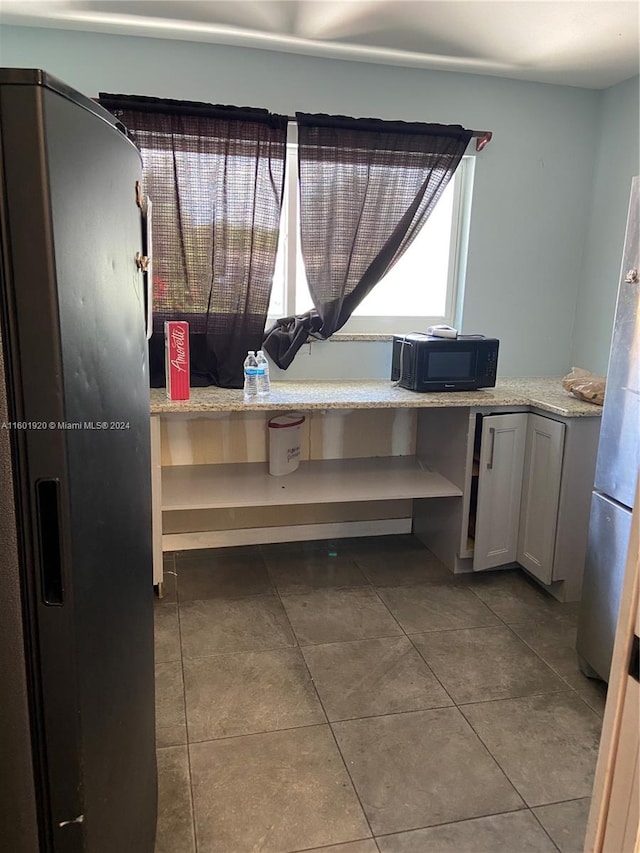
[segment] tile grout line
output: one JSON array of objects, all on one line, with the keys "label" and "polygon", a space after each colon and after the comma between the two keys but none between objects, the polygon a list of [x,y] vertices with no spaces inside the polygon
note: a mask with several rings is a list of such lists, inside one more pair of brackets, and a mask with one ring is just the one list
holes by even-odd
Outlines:
[{"label": "tile grout line", "polygon": [[[464,702],[457,702],[452,696],[451,698],[454,704],[458,708],[473,704],[479,704],[514,699],[525,698],[530,696],[547,695],[558,693],[566,692],[566,687],[564,687],[553,690],[546,690],[534,693],[526,693],[519,696],[512,696],[496,697],[488,699],[477,699]],[[429,667],[429,662],[424,656],[422,652],[413,642],[413,638],[427,634],[428,635],[438,634],[461,630],[472,631],[489,630],[502,627],[510,628],[504,622],[502,626],[475,626],[459,629],[446,629],[443,631],[433,631],[417,632],[406,635],[418,653]],[[527,646],[552,673],[562,679],[534,650]],[[514,632],[510,631],[519,641],[525,645],[524,641]],[[437,678],[435,671],[433,675]],[[447,689],[442,685],[445,690]]]},{"label": "tile grout line", "polygon": [[359,805],[364,818],[371,834],[370,838],[375,839],[375,835],[368,816],[363,804],[359,791],[357,789],[346,762],[346,760],[342,752],[334,731],[331,722],[328,722],[328,728],[339,755],[348,778],[351,784],[354,793]]},{"label": "tile grout line", "polygon": [[[372,587],[378,599],[386,609],[399,627],[403,634],[409,641],[412,647],[418,654],[420,658],[425,664],[427,668],[446,695],[451,701],[456,708],[457,706],[453,698],[446,689],[443,683],[430,666],[412,640],[410,634],[406,632],[399,620],[395,616],[379,593],[378,588],[372,583]],[[356,557],[356,562],[359,566],[367,578],[366,569],[358,564]],[[445,707],[452,707],[450,706],[442,706]]]},{"label": "tile grout line", "polygon": [[[406,637],[436,681],[442,688],[445,694],[459,711],[486,751],[500,770],[523,803],[522,807],[508,811],[521,811],[526,810],[533,811],[533,807],[528,806],[499,763],[461,710],[464,706],[472,704],[479,704],[483,702],[502,701],[510,699],[521,699],[528,698],[533,695],[546,695],[571,691],[577,694],[580,699],[596,716],[600,716],[578,692],[577,688],[572,685],[550,664],[514,630],[515,629],[493,610],[490,605],[483,601],[472,587],[467,587],[474,595],[495,617],[500,625],[490,626],[477,626],[478,629],[489,627],[507,627],[523,646],[529,650],[555,675],[563,682],[564,688],[544,693],[528,694],[517,697],[504,697],[500,699],[483,700],[458,704],[451,696],[412,640],[412,636],[427,633],[440,633],[444,631],[432,632],[417,632],[409,635],[404,629],[381,596],[379,590],[370,579],[356,557],[349,556],[367,580],[367,585],[340,587],[336,589],[371,589],[374,594],[397,625],[401,633],[392,635],[386,639],[398,639],[402,637]],[[259,551],[262,562],[267,572],[273,596],[278,598],[291,632],[294,642],[293,646],[280,646],[273,649],[244,650],[237,652],[220,652],[213,655],[206,655],[201,658],[194,658],[186,660],[196,660],[235,654],[259,653],[265,651],[280,650],[286,648],[297,648],[300,653],[312,684],[319,703],[325,717],[326,723],[317,723],[306,726],[294,726],[287,729],[277,729],[273,731],[292,731],[297,729],[321,725],[328,725],[357,799],[359,803],[366,822],[371,832],[371,839],[379,850],[376,839],[350,773],[341,751],[334,732],[332,723],[329,719],[325,708],[308,666],[304,653],[304,648],[308,647],[312,648],[324,645],[337,645],[350,642],[365,642],[371,639],[385,639],[385,637],[367,637],[354,640],[337,641],[333,643],[317,643],[302,645],[301,644],[290,620],[283,602],[283,597],[273,579],[268,563],[260,546]],[[195,824],[195,813],[190,758],[190,744],[186,719],[186,684],[184,676],[184,668],[185,660],[182,650],[180,604],[178,589],[178,579],[176,576],[176,599],[178,615],[178,627],[180,647],[180,656],[183,679],[183,697],[185,705],[185,728],[187,732],[187,748],[190,792],[192,812],[192,821],[194,841],[197,850],[197,836]],[[364,717],[356,717],[332,722],[347,722],[351,720],[367,719],[381,716],[385,716],[389,714],[377,714]],[[284,597],[306,594],[307,593],[284,593]],[[236,596],[240,599],[263,597],[264,596]],[[572,802],[583,798],[579,797],[558,802]],[[534,813],[535,820],[540,825],[547,836],[548,834]],[[396,714],[408,713],[405,711],[390,712]],[[411,584],[399,584],[410,589]],[[353,842],[338,842],[338,844],[348,844]],[[264,732],[256,732],[248,734],[264,734]],[[417,711],[436,709],[413,709]],[[198,743],[209,742],[207,740],[194,742]],[[245,734],[231,737],[245,737]],[[555,841],[550,839],[556,849]],[[214,742],[222,738],[213,738]],[[460,630],[455,628],[443,630]],[[552,802],[544,805],[554,805]],[[525,624],[529,620],[524,620]],[[334,845],[325,845],[329,847]],[[464,819],[469,820],[474,818]]]},{"label": "tile grout line", "polygon": [[[505,701],[502,699],[496,699],[494,700],[484,700],[486,702],[458,703],[453,700],[454,704],[483,746],[527,808],[531,811],[538,823],[540,823],[530,807],[520,792],[511,780],[500,763],[463,712],[462,709],[465,705],[476,704],[482,704],[494,701]],[[508,628],[512,634],[536,656],[547,668],[561,679],[569,688],[573,689],[566,681],[545,659],[523,639],[517,633],[508,623],[485,602],[479,596],[472,587],[467,587],[476,597],[480,601],[491,611],[504,627]],[[529,698],[530,695],[552,695],[567,692],[566,690],[559,690],[545,693],[531,694],[520,697],[507,697],[507,699],[512,698]],[[584,703],[589,707],[587,703],[580,697],[576,690],[573,690]],[[553,840],[549,837],[552,843],[558,849]],[[407,635],[411,641],[412,635]],[[595,714],[596,712],[591,708],[589,709]],[[426,633],[436,633],[434,632],[423,632]],[[549,834],[542,827],[546,834]],[[416,649],[420,653],[420,650]]]},{"label": "tile grout line", "polygon": [[193,657],[186,656],[183,660],[190,661],[195,661],[215,659],[222,657],[230,657],[251,654],[256,654],[279,651],[283,651],[289,649],[298,648],[297,642],[293,644],[276,646],[270,646],[258,649],[249,648],[236,651],[224,650],[205,655],[201,655]]},{"label": "tile grout line", "polygon": [[371,841],[374,845],[377,852],[380,853],[380,849],[377,843],[377,839],[372,836],[370,838],[356,839],[352,841],[343,842],[339,842],[336,844],[331,844],[304,848],[300,848],[294,851],[288,851],[288,853],[315,853],[315,851],[320,851],[320,852],[328,850],[338,850],[338,853],[340,848],[344,848],[355,843]]},{"label": "tile grout line", "polygon": [[[445,692],[451,699],[459,713],[472,730],[487,753],[489,757],[493,760],[508,783],[522,801],[526,806],[526,802],[511,780],[497,760],[493,755],[485,743],[480,737],[466,717],[462,712],[460,708],[453,698],[450,695],[444,686],[437,677],[434,671],[433,675],[440,684]],[[425,660],[426,665],[429,666],[420,651],[411,640],[411,636],[405,632],[400,624],[400,627],[408,638],[422,659]],[[483,601],[484,607],[489,607]],[[495,613],[497,619],[501,619]],[[384,604],[384,602],[381,598],[382,603]],[[480,600],[478,596],[476,597]]]},{"label": "tile grout line", "polygon": [[[477,704],[487,704],[492,702],[507,701],[511,699],[519,699],[537,696],[552,695],[567,692],[564,687],[554,690],[549,690],[532,693],[526,693],[516,696],[495,697],[487,699],[475,699],[470,701],[460,702],[456,701],[446,689],[445,685],[441,682],[436,673],[431,668],[419,647],[417,647],[413,641],[413,637],[421,636],[417,634],[406,635],[416,651],[436,678],[452,701],[454,706],[459,709],[468,705]],[[482,630],[482,628],[470,628],[468,629],[458,629],[461,630]],[[440,633],[438,632],[424,632],[427,633]]]},{"label": "tile grout line", "polygon": [[488,754],[494,762],[523,803],[526,808],[529,808],[529,805],[514,783],[512,781],[498,760],[493,754],[483,739],[477,731],[469,719],[467,718],[462,709],[456,706],[466,722],[474,733]]},{"label": "tile grout line", "polygon": [[[523,638],[514,629],[511,624],[507,622],[486,603],[480,597],[470,585],[470,590],[500,621],[504,627],[508,628],[514,636],[530,650],[550,671],[564,682],[592,712],[602,720],[602,717],[579,693],[577,688],[573,687],[562,674]],[[530,621],[526,620],[513,623],[514,625],[527,624],[533,621],[533,617]],[[553,691],[557,693],[562,691]],[[562,604],[562,602],[557,603]]]},{"label": "tile grout line", "polygon": [[[465,702],[458,702],[449,693],[434,671],[420,649],[415,644],[412,638],[424,635],[440,634],[463,630],[467,631],[488,630],[502,627],[511,628],[506,622],[501,625],[491,626],[475,626],[464,628],[446,629],[435,631],[412,632],[406,635],[412,645],[451,699],[455,707],[459,708],[473,704],[482,704],[513,699],[527,698],[531,696],[550,695],[567,692],[566,686],[569,686],[561,676],[553,670],[547,662],[524,642],[512,629],[511,632],[520,642],[527,646],[552,673],[560,678],[565,683],[562,687],[555,690],[549,690],[532,693],[526,693],[519,696],[509,696],[486,699],[477,699]],[[493,614],[499,619],[499,615]]]},{"label": "tile grout line", "polygon": [[563,687],[555,690],[540,691],[532,693],[525,693],[518,695],[508,696],[486,699],[479,699],[457,703],[456,707],[460,709],[473,705],[486,705],[497,702],[534,698],[542,696],[564,695],[570,692]]},{"label": "tile grout line", "polygon": [[[290,626],[297,643],[298,648],[306,670],[323,713],[325,717],[327,728],[330,733],[345,771],[349,780],[365,821],[371,834],[370,838],[374,839],[374,833],[359,794],[349,771],[344,757],[341,751],[327,713],[301,647],[296,633],[290,620],[279,591],[276,585],[276,592],[279,600]],[[271,579],[271,574],[268,564],[265,559],[266,568]],[[342,843],[350,843],[348,842],[339,842]],[[306,848],[310,850],[314,848]]]},{"label": "tile grout line", "polygon": [[312,723],[296,726],[288,726],[283,728],[244,732],[240,734],[224,735],[219,737],[207,738],[192,741],[193,744],[218,743],[224,741],[231,741],[240,738],[247,738],[279,733],[299,731],[303,729],[308,729],[321,727],[331,724],[327,721],[321,722]]},{"label": "tile grout line", "polygon": [[526,640],[518,635],[516,631],[512,632],[535,654],[551,669],[551,671],[565,683],[568,689],[575,693],[578,698],[602,721],[604,715],[595,710],[578,692],[578,688],[574,687],[558,670],[554,668],[552,664],[547,662]]},{"label": "tile grout line", "polygon": [[590,794],[589,796],[579,797],[573,797],[568,799],[564,799],[547,803],[541,803],[530,807],[532,810],[538,808],[546,808],[547,806],[551,806],[562,805],[575,802],[586,799],[591,800],[592,798]]},{"label": "tile grout line", "polygon": [[[475,626],[464,628],[441,629],[437,631],[416,632],[408,633],[391,610],[380,594],[378,588],[373,582],[367,574],[366,567],[360,564],[357,555],[352,557],[353,560],[368,581],[370,587],[380,602],[398,626],[402,633],[409,641],[437,682],[442,688],[453,704],[458,710],[467,705],[474,704],[481,704],[489,702],[516,699],[527,698],[531,696],[550,695],[566,692],[568,687],[577,693],[566,680],[558,673],[551,666],[544,658],[528,645],[498,613],[476,593],[473,588],[461,585],[460,588],[469,589],[483,606],[487,608],[495,617],[499,621],[500,625],[490,626]],[[521,696],[515,696],[501,697],[494,699],[474,700],[470,702],[458,703],[449,693],[446,688],[419,649],[413,641],[412,637],[425,633],[429,634],[434,633],[443,633],[448,631],[467,630],[480,630],[498,627],[507,628],[512,636],[516,638],[518,642],[527,648],[537,657],[544,667],[559,678],[563,683],[563,687],[556,690],[543,691],[532,694],[526,693]],[[336,641],[332,643],[306,644],[304,645],[298,644],[301,649],[308,647],[316,647],[322,645],[338,645],[342,642],[364,642],[369,639],[384,639],[384,637],[374,638],[376,637],[350,641]],[[349,718],[342,720],[329,721],[330,725],[333,722],[347,722],[351,720],[374,718],[380,716],[386,716],[389,714],[377,714],[364,717],[359,717]],[[490,751],[488,752],[506,776],[505,772]],[[410,584],[398,585],[407,588],[411,588]],[[400,712],[390,712],[395,714],[406,713],[404,710]],[[414,709],[412,710],[435,710],[434,709]],[[452,707],[450,706],[436,706],[439,707]],[[430,584],[424,584],[421,586],[427,586]],[[346,587],[351,590],[354,587]],[[487,750],[486,745],[481,741]],[[585,700],[579,697],[584,702]]]},{"label": "tile grout line", "polygon": [[[450,826],[455,826],[462,823],[468,823],[477,820],[483,820],[489,818],[526,812],[533,812],[533,808],[526,805],[504,811],[503,811],[456,820],[416,827],[406,830],[401,830],[390,833],[380,833],[375,839],[391,838],[398,835]],[[555,849],[559,849],[545,830],[545,834],[549,837]],[[296,853],[304,853],[304,851],[296,851]],[[565,802],[574,802],[570,800]]]},{"label": "tile grout line", "polygon": [[[357,555],[354,555],[353,560],[368,581],[371,589],[378,600],[397,625],[402,633],[401,635],[408,639],[412,647],[418,654],[420,658],[424,663],[428,670],[450,700],[455,705],[454,701],[436,674],[432,669],[411,640],[411,636],[407,633],[398,619],[381,596],[378,588],[373,582],[367,574],[365,567],[359,563]],[[349,718],[352,719],[358,719],[369,718],[377,716],[386,716],[386,714],[370,715],[366,717]],[[379,638],[365,638],[368,639],[386,639],[383,637]],[[418,710],[433,710],[431,709],[415,709]],[[394,713],[407,713],[403,711]],[[347,722],[348,720],[334,722]],[[439,706],[442,707],[452,707],[450,706]]]},{"label": "tile grout line", "polygon": [[[394,620],[402,632],[405,637],[410,641],[412,646],[416,651],[425,664],[436,680],[442,688],[445,694],[450,698],[453,703],[453,707],[455,707],[458,712],[463,719],[475,734],[483,748],[484,748],[488,755],[494,762],[506,780],[509,786],[514,790],[516,794],[525,805],[526,807],[526,803],[524,799],[504,770],[475,730],[464,715],[455,701],[450,695],[440,680],[424,658],[411,639],[411,635],[406,632],[399,621],[392,612],[380,595],[378,589],[372,583],[371,585],[373,590],[376,596]],[[369,579],[364,568],[358,564],[356,558],[356,562],[359,566],[367,578]],[[486,604],[483,601],[484,606],[490,610]],[[330,724],[333,733],[333,727],[331,723]],[[400,713],[408,713],[406,712],[397,712]],[[501,618],[496,615],[496,618]],[[452,707],[450,706],[444,706],[447,707]],[[379,715],[382,716],[387,716],[385,715]],[[491,610],[492,614],[494,612]],[[478,596],[475,597],[479,598]],[[335,739],[335,733],[334,736]],[[338,747],[339,750],[339,744]],[[343,759],[344,762],[344,756]],[[346,761],[345,764],[346,767]],[[348,773],[348,767],[347,770]],[[353,779],[352,782],[353,785]],[[354,786],[355,789],[355,783]]]},{"label": "tile grout line", "polygon": [[184,665],[184,659],[182,643],[181,614],[179,587],[179,573],[177,556],[175,556],[176,586],[176,596],[179,640],[180,648],[180,658],[183,684],[183,694],[185,725],[187,757],[187,763],[189,779],[189,795],[191,803],[191,820],[194,850],[194,853],[198,853],[198,839],[195,809],[195,803],[191,765],[191,754],[187,713],[186,684]]},{"label": "tile grout line", "polygon": [[[461,706],[456,703],[456,706],[463,717],[487,752],[496,764],[516,793],[520,798],[527,808],[530,807],[523,796],[512,781],[498,760],[493,754],[487,745],[463,711]],[[487,603],[482,600],[472,588],[470,589],[478,599],[484,603],[502,624],[504,627],[508,628],[515,637],[523,643],[527,645],[517,634],[505,620],[494,611]],[[552,672],[556,672],[543,660],[543,658],[532,649],[531,650]],[[505,701],[503,700],[488,700],[491,701]],[[466,703],[469,704],[481,704],[479,703]],[[537,694],[540,695],[551,695],[549,694]],[[522,699],[528,697],[518,697]]]},{"label": "tile grout line", "polygon": [[561,853],[562,853],[558,845],[557,845],[552,837],[533,810],[536,807],[529,807],[529,810],[533,817],[540,826],[556,849]]}]

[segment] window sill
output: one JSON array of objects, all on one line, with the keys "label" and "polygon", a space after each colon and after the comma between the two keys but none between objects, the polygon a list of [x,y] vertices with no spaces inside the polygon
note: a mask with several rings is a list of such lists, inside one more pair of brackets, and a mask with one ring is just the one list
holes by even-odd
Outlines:
[{"label": "window sill", "polygon": [[[359,342],[382,341],[390,341],[394,338],[392,334],[380,333],[341,333],[337,332],[328,339],[328,342]],[[310,338],[308,342],[314,342],[314,339]]]}]

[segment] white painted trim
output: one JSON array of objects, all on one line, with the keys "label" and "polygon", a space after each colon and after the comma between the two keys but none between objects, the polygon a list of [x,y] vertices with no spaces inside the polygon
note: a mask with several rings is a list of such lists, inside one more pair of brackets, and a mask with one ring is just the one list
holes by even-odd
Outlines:
[{"label": "white painted trim", "polygon": [[162,547],[164,552],[283,542],[304,541],[319,539],[373,536],[412,533],[412,518],[379,520],[314,524],[256,528],[220,531],[209,531],[162,535]]},{"label": "white painted trim", "polygon": [[[451,179],[454,197],[453,201],[444,314],[427,316],[352,315],[342,329],[343,335],[374,334],[388,336],[426,330],[429,326],[439,324],[462,325],[462,304],[465,282],[475,161],[475,151],[469,150],[463,156],[457,170]],[[280,240],[284,241],[285,251],[284,255],[283,316],[290,316],[302,310],[296,303],[298,258],[297,248],[299,231],[299,181],[297,124],[289,121],[287,133],[287,150],[285,190],[283,195]],[[264,328],[270,328],[279,315],[269,314]]]}]

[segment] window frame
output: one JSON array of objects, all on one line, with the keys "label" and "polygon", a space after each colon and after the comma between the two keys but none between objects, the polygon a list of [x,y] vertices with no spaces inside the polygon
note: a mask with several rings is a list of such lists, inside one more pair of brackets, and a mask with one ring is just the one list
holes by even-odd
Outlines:
[{"label": "window frame", "polygon": [[[422,330],[436,324],[461,325],[468,250],[471,208],[475,171],[475,151],[465,153],[452,179],[454,188],[453,217],[449,251],[448,274],[445,302],[445,314],[440,316],[406,316],[352,315],[347,322],[333,337],[344,335],[388,336]],[[293,316],[296,312],[297,237],[299,230],[298,158],[297,153],[298,131],[296,122],[289,122],[287,136],[287,153],[285,167],[285,182],[279,239],[283,241],[284,305],[282,315],[268,314],[266,328],[270,326],[280,317]]]}]

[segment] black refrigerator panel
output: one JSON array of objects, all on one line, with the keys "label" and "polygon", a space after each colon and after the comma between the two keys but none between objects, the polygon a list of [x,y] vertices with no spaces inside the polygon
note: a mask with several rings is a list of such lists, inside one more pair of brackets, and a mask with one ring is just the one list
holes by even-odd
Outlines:
[{"label": "black refrigerator panel", "polygon": [[629,507],[633,506],[638,470],[640,466],[640,178],[634,178],[632,186],[610,356],[595,478],[595,489]]},{"label": "black refrigerator panel", "polygon": [[43,78],[35,85],[13,80],[0,86],[4,195],[2,216],[4,287],[3,319],[10,418],[27,426],[12,432],[27,646],[36,780],[38,790],[42,850],[98,853],[152,853],[155,833],[156,773],[155,765],[148,372],[144,326],[144,286],[134,259],[140,248],[140,222],[135,190],[141,168],[138,153],[105,112]]},{"label": "black refrigerator panel", "polygon": [[[33,853],[39,848],[36,794],[34,778],[27,672],[24,657],[24,635],[15,508],[12,456],[9,430],[0,426],[0,599],[2,610],[0,621],[0,683],[2,687],[2,698],[0,702],[0,754],[2,761],[0,772],[0,837],[3,847],[15,853]],[[9,422],[7,406],[2,340],[0,340],[0,425]],[[3,287],[0,277],[0,293]]]},{"label": "black refrigerator panel", "polygon": [[631,526],[631,510],[594,491],[592,498],[585,572],[579,618],[576,648],[582,664],[586,664],[603,680],[608,681],[625,570],[628,544]]}]

